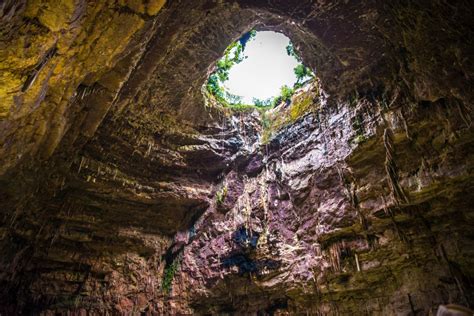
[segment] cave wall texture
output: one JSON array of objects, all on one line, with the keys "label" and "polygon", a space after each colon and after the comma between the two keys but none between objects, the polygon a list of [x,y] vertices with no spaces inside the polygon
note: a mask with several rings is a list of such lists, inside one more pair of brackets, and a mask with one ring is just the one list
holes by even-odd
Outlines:
[{"label": "cave wall texture", "polygon": [[[29,314],[226,314],[427,315],[435,313],[439,304],[474,305],[474,230],[472,88],[473,19],[474,5],[471,1],[271,0],[96,0],[3,0],[0,7],[0,315]],[[256,113],[229,113],[204,101],[201,87],[228,44],[251,29],[280,31],[290,37],[305,63],[318,75],[317,91],[312,93],[310,111],[292,117],[291,122],[274,132],[267,143],[258,142],[263,132]]]}]

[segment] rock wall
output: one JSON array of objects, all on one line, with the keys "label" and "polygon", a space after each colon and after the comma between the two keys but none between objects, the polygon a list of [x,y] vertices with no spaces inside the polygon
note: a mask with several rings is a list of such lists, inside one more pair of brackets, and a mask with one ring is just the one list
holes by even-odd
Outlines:
[{"label": "rock wall", "polygon": [[[0,310],[2,314],[208,313],[425,314],[441,303],[472,305],[472,102],[470,48],[473,42],[471,2],[419,1],[208,1],[30,1],[4,1],[0,6],[0,240]],[[310,105],[267,133],[255,113],[230,113],[204,100],[201,87],[227,45],[251,28],[280,31],[289,36],[306,64],[317,73],[321,86]]]},{"label": "rock wall", "polygon": [[323,104],[313,113],[309,113],[279,132],[268,145],[260,147],[259,156],[262,172],[250,175],[239,165],[229,173],[216,190],[221,193],[224,187],[227,195],[216,200],[198,222],[197,233],[184,248],[180,273],[173,292],[176,298],[187,292],[193,309],[205,313],[235,312],[239,313],[276,312],[295,314],[363,314],[398,315],[435,313],[439,304],[452,301],[467,305],[472,301],[472,257],[466,252],[471,241],[472,206],[472,162],[462,145],[472,142],[472,130],[459,111],[451,111],[447,100],[415,106],[410,110],[394,104],[388,109],[376,100],[361,99],[336,105]]}]

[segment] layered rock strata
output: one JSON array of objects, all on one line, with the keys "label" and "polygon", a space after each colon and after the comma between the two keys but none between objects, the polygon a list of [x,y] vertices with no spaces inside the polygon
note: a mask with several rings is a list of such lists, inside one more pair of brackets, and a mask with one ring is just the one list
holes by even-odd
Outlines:
[{"label": "layered rock strata", "polygon": [[[473,6],[470,2],[410,1],[209,1],[29,1],[5,1],[0,6],[0,102],[0,312],[4,314],[105,313],[198,313],[421,314],[434,312],[438,304],[451,302],[467,306],[473,303],[472,208],[472,67],[471,59]],[[263,129],[257,113],[231,113],[205,100],[201,87],[228,44],[251,29],[280,31],[289,36],[305,63],[315,71],[321,86],[301,112],[296,99],[282,111],[290,117]]]}]

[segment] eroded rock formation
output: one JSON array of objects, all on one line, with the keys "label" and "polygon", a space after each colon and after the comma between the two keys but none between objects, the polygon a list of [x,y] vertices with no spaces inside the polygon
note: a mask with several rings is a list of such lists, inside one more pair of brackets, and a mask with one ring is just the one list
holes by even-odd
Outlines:
[{"label": "eroded rock formation", "polygon": [[[0,314],[107,313],[205,314],[216,313],[391,315],[434,314],[439,304],[452,303],[473,307],[473,172],[472,87],[473,5],[468,1],[451,2],[441,1],[183,1],[6,1],[1,4],[0,167]],[[314,89],[295,96],[291,104],[277,108],[263,127],[257,112],[230,112],[204,99],[201,87],[228,44],[252,28],[279,31],[290,37],[304,61],[319,77]]]}]

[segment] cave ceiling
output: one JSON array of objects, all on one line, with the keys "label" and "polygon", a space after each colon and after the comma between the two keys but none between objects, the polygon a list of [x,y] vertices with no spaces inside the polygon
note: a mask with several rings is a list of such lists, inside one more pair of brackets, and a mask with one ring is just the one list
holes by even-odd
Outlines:
[{"label": "cave ceiling", "polygon": [[[438,303],[472,304],[473,277],[472,242],[472,167],[474,162],[472,148],[473,5],[468,1],[297,1],[223,0],[6,1],[0,7],[0,243],[3,255],[0,261],[0,313],[11,314],[89,310],[98,313],[111,312],[202,313],[275,311],[337,313],[333,302],[339,302],[342,313],[359,314],[369,300],[368,310],[376,314],[413,312],[417,305],[424,313]],[[292,118],[291,124],[276,132],[267,144],[260,144],[261,123],[257,114],[228,115],[221,107],[209,105],[202,88],[227,46],[251,29],[282,32],[289,37],[305,64],[314,70],[318,79],[317,94],[311,95],[313,112]],[[268,239],[267,253],[261,255],[253,246],[238,244],[250,234],[262,237],[267,230],[279,232]],[[172,282],[173,296],[164,295],[164,276],[177,257],[182,261],[179,281]],[[254,210],[247,220],[233,213],[239,207]],[[343,263],[346,256],[358,261],[347,268]],[[363,268],[371,271],[366,279],[355,273]],[[413,281],[401,272],[407,266]],[[429,270],[440,277],[431,281]],[[307,290],[311,273],[313,291]]]}]

